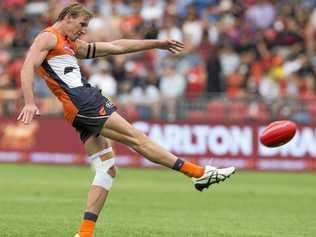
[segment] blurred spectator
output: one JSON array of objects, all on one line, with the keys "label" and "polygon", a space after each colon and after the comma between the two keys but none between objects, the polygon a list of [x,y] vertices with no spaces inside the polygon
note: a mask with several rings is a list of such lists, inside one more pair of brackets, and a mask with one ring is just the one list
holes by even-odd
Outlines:
[{"label": "blurred spectator", "polygon": [[91,76],[89,80],[89,84],[100,89],[105,97],[109,97],[112,98],[116,96],[117,92],[117,83],[116,81],[111,74],[111,68],[110,64],[106,61],[104,60],[100,60],[97,65],[96,68],[96,72]]},{"label": "blurred spectator", "polygon": [[160,87],[162,99],[162,104],[166,110],[164,114],[168,120],[174,120],[176,117],[177,99],[184,95],[184,93],[186,85],[186,81],[185,77],[177,72],[177,69],[175,65],[171,64],[167,64],[163,72],[160,83]]},{"label": "blurred spectator", "polygon": [[157,116],[159,116],[160,109],[159,104],[160,99],[159,90],[155,85],[147,83],[144,80],[132,89],[130,97],[131,100],[136,107],[136,108],[141,119],[157,118]]},{"label": "blurred spectator", "polygon": [[143,20],[146,21],[159,21],[163,18],[165,6],[165,2],[162,0],[145,0],[147,1],[143,1],[143,5],[140,13]]},{"label": "blurred spectator", "polygon": [[[180,28],[176,25],[176,20],[175,16],[168,16],[163,23],[163,24],[158,33],[158,34],[157,38],[162,40],[167,39],[174,39],[183,42],[183,33]],[[162,60],[170,54],[169,52],[163,51],[159,51],[159,60]]]},{"label": "blurred spectator", "polygon": [[194,47],[198,46],[201,43],[203,31],[203,26],[202,22],[199,17],[196,8],[192,5],[188,7],[187,11],[187,15],[182,28],[184,35],[185,42]]},{"label": "blurred spectator", "polygon": [[[215,97],[225,98],[238,104],[234,107],[244,111],[241,101],[249,104],[248,114],[251,119],[267,118],[268,111],[275,118],[292,118],[298,121],[307,122],[316,118],[316,107],[312,105],[316,98],[315,87],[316,65],[315,46],[316,32],[316,0],[244,0],[150,0],[146,1],[106,0],[80,0],[96,14],[89,24],[88,34],[82,38],[88,41],[110,41],[122,38],[142,38],[175,39],[186,43],[183,55],[173,55],[165,51],[154,50],[136,54],[112,56],[98,61],[82,60],[82,72],[92,85],[99,87],[106,96],[112,97],[121,111],[133,118],[161,118],[160,112],[166,110],[162,117],[172,120],[179,119],[178,114],[184,114],[192,108],[202,110],[210,103],[209,99],[215,99],[208,93],[219,93]],[[54,0],[50,1],[36,0],[2,0],[0,4],[0,102],[0,114],[13,114],[20,102],[20,86],[19,73],[24,56],[35,35],[47,26],[53,23],[59,12],[71,0]],[[35,78],[35,88],[43,114],[60,113],[59,103],[51,95],[41,79]],[[214,107],[221,112],[226,105],[219,99]],[[191,106],[181,106],[185,111],[177,112],[179,99]],[[242,118],[237,112],[235,118]]]},{"label": "blurred spectator", "polygon": [[268,0],[257,0],[256,3],[249,7],[246,12],[246,19],[256,28],[263,29],[269,27],[273,22],[275,18],[276,13],[275,10],[275,6]]},{"label": "blurred spectator", "polygon": [[240,58],[236,51],[235,51],[230,43],[226,43],[221,47],[219,56],[222,72],[222,73],[225,79],[227,77],[236,71],[240,64]]},{"label": "blurred spectator", "polygon": [[207,90],[205,90],[209,93],[219,93],[224,91],[224,88],[223,83],[221,79],[221,71],[222,71],[220,62],[219,58],[218,53],[217,51],[213,51],[215,52],[209,54],[209,56],[207,60]]},{"label": "blurred spectator", "polygon": [[262,96],[264,101],[268,104],[272,104],[279,96],[280,98],[280,87],[278,83],[274,80],[268,77],[263,77],[260,84],[259,91],[261,96]]}]

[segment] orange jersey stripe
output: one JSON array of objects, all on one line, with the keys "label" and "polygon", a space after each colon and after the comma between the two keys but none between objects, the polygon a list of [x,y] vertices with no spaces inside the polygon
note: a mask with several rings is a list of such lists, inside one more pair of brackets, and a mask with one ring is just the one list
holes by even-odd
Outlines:
[{"label": "orange jersey stripe", "polygon": [[[77,107],[74,104],[65,90],[61,87],[60,83],[53,78],[45,69],[43,65],[36,71],[42,79],[43,78],[50,89],[61,102],[62,102],[64,110],[64,116],[68,122],[72,123],[78,111]],[[52,59],[57,56],[61,56],[65,55],[74,56],[75,54],[75,42],[69,40],[64,36],[56,29],[53,27],[49,27],[45,29],[44,28],[43,32],[50,32],[54,34],[57,38],[57,42],[54,48],[48,52],[48,54],[45,59],[46,60]]]},{"label": "orange jersey stripe", "polygon": [[58,31],[53,27],[49,27],[45,29],[44,32],[50,32],[54,34],[57,38],[57,43],[54,49],[50,50],[47,56],[46,57],[47,60],[55,56],[61,55],[65,55],[67,54],[73,56],[75,55],[75,50],[76,46],[75,42],[71,41],[66,38]]}]

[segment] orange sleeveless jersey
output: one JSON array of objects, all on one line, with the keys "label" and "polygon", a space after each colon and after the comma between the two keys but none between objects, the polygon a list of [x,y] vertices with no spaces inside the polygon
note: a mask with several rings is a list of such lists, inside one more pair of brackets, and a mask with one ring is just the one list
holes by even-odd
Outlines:
[{"label": "orange sleeveless jersey", "polygon": [[53,27],[48,27],[42,32],[50,32],[54,34],[57,38],[57,42],[55,47],[50,51],[39,68],[37,72],[45,81],[50,89],[63,104],[64,112],[65,117],[68,122],[72,123],[78,112],[78,109],[73,102],[72,97],[81,95],[74,95],[73,91],[75,91],[74,88],[82,86],[85,84],[84,80],[82,77],[75,53],[75,43],[69,40]]}]

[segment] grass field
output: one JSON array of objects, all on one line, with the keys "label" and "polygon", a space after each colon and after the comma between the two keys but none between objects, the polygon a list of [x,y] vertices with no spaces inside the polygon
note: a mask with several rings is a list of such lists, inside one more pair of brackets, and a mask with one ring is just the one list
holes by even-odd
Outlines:
[{"label": "grass field", "polygon": [[[223,237],[289,237],[316,236],[316,174],[308,173],[268,173],[238,172],[226,183],[215,186],[206,192],[200,193],[193,190],[189,179],[172,171],[166,170],[120,169],[119,174],[111,193],[105,209],[99,219],[97,226],[97,237]],[[88,167],[78,167],[0,164],[0,237],[73,237],[79,225],[84,208],[86,195],[90,181],[93,175]]]}]

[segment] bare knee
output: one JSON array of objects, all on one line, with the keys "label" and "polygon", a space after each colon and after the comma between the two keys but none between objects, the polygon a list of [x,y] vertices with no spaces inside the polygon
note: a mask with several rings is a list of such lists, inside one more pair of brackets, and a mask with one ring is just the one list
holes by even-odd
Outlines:
[{"label": "bare knee", "polygon": [[84,145],[86,152],[90,155],[96,154],[107,149],[111,147],[111,142],[107,139],[101,136],[96,137],[92,136],[86,141]]}]

